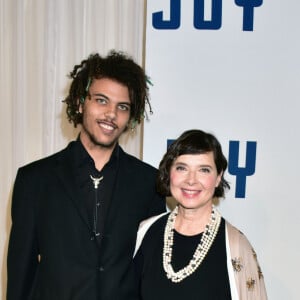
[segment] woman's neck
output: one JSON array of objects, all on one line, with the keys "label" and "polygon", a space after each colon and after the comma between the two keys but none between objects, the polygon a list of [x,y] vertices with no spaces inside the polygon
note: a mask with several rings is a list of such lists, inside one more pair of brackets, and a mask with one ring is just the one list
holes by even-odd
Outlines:
[{"label": "woman's neck", "polygon": [[196,209],[187,209],[179,206],[178,213],[175,224],[175,230],[181,234],[189,236],[190,235],[195,235],[200,233],[204,231],[205,230],[205,226],[209,223],[211,215],[212,208],[212,204],[202,208]]}]

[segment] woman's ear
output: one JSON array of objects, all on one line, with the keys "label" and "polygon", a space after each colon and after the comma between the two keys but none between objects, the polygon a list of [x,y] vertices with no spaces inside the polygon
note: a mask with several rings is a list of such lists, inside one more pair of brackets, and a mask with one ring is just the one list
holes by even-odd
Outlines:
[{"label": "woman's ear", "polygon": [[221,173],[217,176],[216,185],[215,187],[218,187],[221,181],[223,175],[223,171],[221,171]]}]

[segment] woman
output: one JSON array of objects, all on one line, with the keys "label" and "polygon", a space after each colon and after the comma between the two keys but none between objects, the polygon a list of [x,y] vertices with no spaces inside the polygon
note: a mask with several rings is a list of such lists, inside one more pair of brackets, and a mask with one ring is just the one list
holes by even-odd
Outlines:
[{"label": "woman", "polygon": [[224,190],[230,186],[224,178],[224,173],[227,167],[227,161],[222,152],[220,144],[214,136],[199,130],[190,130],[185,132],[169,147],[160,164],[157,184],[160,192],[167,196],[171,195],[176,201],[177,205],[171,213],[154,217],[143,222],[140,227],[137,244],[138,251],[134,259],[140,284],[140,292],[142,300],[179,299],[194,299],[217,300],[240,299],[263,300],[267,298],[263,277],[256,259],[256,254],[245,236],[237,229],[224,220],[214,206],[212,201],[216,197],[224,197]]}]

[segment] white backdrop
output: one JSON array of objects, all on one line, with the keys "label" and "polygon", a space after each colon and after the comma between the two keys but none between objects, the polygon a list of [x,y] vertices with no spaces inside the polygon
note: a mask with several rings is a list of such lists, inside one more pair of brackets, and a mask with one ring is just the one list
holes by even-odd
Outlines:
[{"label": "white backdrop", "polygon": [[[299,18],[300,2],[296,0],[283,1],[279,0],[266,1],[250,0],[246,1],[234,0],[225,0],[222,7],[217,7],[222,1],[164,0],[149,0],[147,6],[146,59],[146,69],[154,85],[151,89],[151,96],[154,112],[149,121],[145,122],[144,141],[144,160],[157,166],[166,149],[167,139],[175,139],[186,129],[197,128],[214,133],[221,142],[225,154],[229,159],[229,144],[234,141],[239,143],[239,154],[234,155],[232,147],[229,163],[234,166],[234,158],[238,159],[238,168],[241,173],[255,167],[245,178],[245,184],[241,182],[237,184],[235,172],[227,172],[226,176],[231,184],[231,189],[220,205],[220,210],[225,217],[244,232],[256,250],[265,278],[269,299],[276,300],[288,299],[293,300],[299,299],[298,285],[300,264],[299,259],[300,236],[298,232],[300,223],[298,213],[300,207],[298,190],[300,162],[300,144],[298,130],[300,126],[299,112],[300,76],[300,23]],[[201,21],[201,11],[205,18],[204,28],[213,25],[217,29],[199,29],[194,26],[194,8],[197,21]],[[247,142],[251,142],[257,149],[247,149]],[[246,3],[248,8],[240,7],[241,3]],[[250,159],[246,163],[246,151]],[[217,4],[212,11],[212,3]],[[260,7],[254,7],[262,2]],[[203,11],[200,4],[204,4]]]},{"label": "white backdrop", "polygon": [[[79,130],[74,130],[72,124],[68,123],[65,112],[66,106],[60,101],[65,98],[70,81],[67,76],[74,66],[94,51],[104,55],[111,49],[122,50],[133,56],[138,63],[142,64],[144,55],[144,16],[145,10],[144,1],[138,0],[48,0],[0,0],[0,141],[1,145],[0,156],[0,300],[4,300],[6,292],[6,260],[8,239],[11,223],[10,215],[11,203],[11,192],[17,170],[20,166],[55,152],[65,147],[70,140],[76,138]],[[134,134],[128,133],[120,141],[125,150],[136,156],[140,157],[141,147],[141,127],[139,126]]]}]

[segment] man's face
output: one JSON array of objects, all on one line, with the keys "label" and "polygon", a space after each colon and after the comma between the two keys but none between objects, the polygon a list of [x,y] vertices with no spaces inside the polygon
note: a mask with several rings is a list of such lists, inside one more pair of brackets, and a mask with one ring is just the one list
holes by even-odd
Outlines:
[{"label": "man's face", "polygon": [[115,81],[108,78],[104,78],[100,79],[94,79],[89,89],[89,93],[90,97],[87,96],[84,103],[80,105],[79,111],[83,114],[81,135],[81,140],[84,145],[97,146],[104,148],[109,148],[113,149],[120,136],[126,130],[130,117],[130,112],[131,106],[128,89],[127,87]]}]

